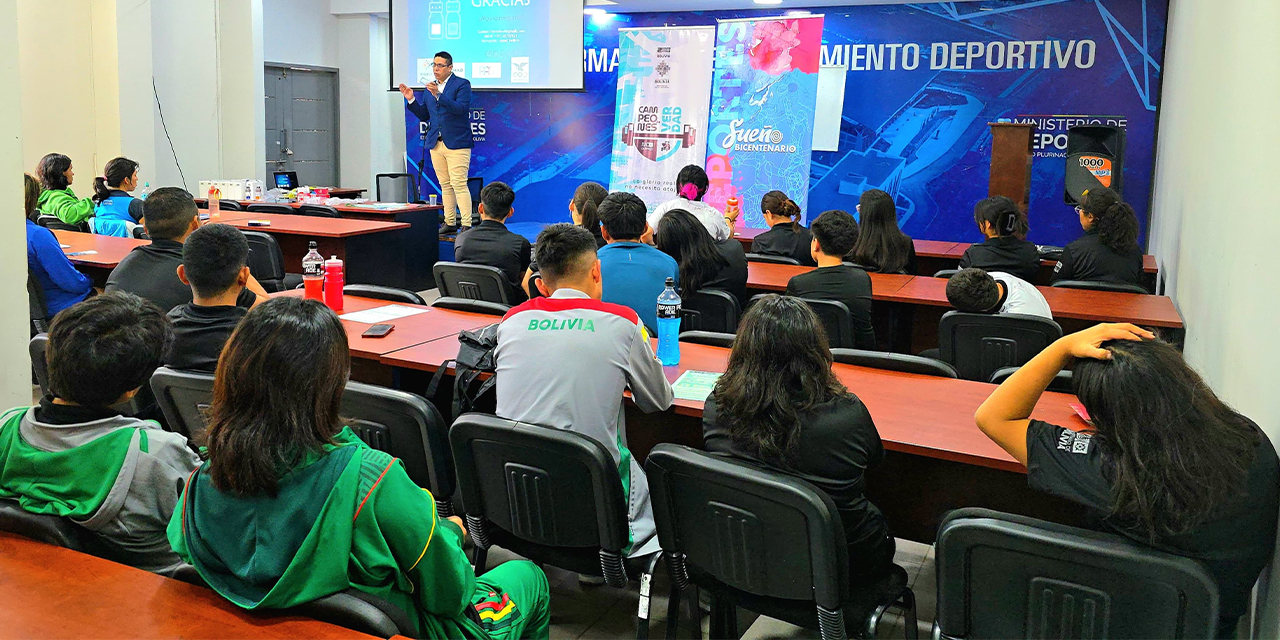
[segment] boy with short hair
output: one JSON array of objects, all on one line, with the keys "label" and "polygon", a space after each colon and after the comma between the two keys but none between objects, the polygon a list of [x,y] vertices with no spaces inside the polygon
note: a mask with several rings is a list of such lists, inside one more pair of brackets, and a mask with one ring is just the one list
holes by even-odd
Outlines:
[{"label": "boy with short hair", "polygon": [[957,310],[970,313],[1035,315],[1052,320],[1052,313],[1046,300],[1035,286],[1015,276],[1001,272],[989,272],[976,268],[961,269],[949,279],[946,290],[948,300]]},{"label": "boy with short hair", "polygon": [[657,321],[657,298],[664,291],[666,279],[671,278],[679,284],[678,264],[673,258],[652,246],[652,230],[646,221],[647,207],[640,198],[631,193],[615,192],[605,198],[598,207],[598,214],[601,220],[603,237],[609,243],[598,250],[603,280],[603,301],[624,305],[635,311],[649,331],[656,335]]},{"label": "boy with short hair", "polygon": [[[251,277],[247,263],[249,245],[241,231],[227,224],[212,224],[196,229],[184,242],[182,264],[177,267],[177,277],[191,288],[193,301],[173,308],[167,314],[173,325],[174,341],[166,360],[168,367],[214,373],[223,346],[248,309],[237,304]],[[269,299],[265,296],[255,296],[254,305]]]},{"label": "boy with short hair", "polygon": [[512,301],[518,303],[527,299],[521,280],[531,261],[531,245],[526,237],[509,231],[505,223],[513,213],[514,192],[506,183],[495,181],[485,186],[480,193],[481,203],[479,209],[481,220],[480,224],[457,235],[454,256],[459,263],[491,266],[500,269],[511,284],[510,291],[516,296]]},{"label": "boy with short hair", "polygon": [[0,416],[0,497],[13,498],[28,512],[68,517],[101,538],[111,559],[159,573],[170,573],[182,563],[169,546],[165,530],[189,475],[201,462],[182,435],[162,430],[158,423],[122,415],[111,407],[131,399],[149,380],[172,336],[168,320],[156,306],[130,294],[116,293],[91,298],[59,313],[50,327],[46,355],[50,391],[37,406],[18,408]]},{"label": "boy with short hair", "polygon": [[801,298],[842,302],[850,310],[857,349],[875,350],[876,342],[871,314],[872,300],[872,279],[862,268],[843,263],[843,257],[852,249],[858,237],[857,221],[843,210],[830,210],[821,214],[811,225],[810,253],[819,267],[815,270],[795,276],[789,280],[785,294]]}]

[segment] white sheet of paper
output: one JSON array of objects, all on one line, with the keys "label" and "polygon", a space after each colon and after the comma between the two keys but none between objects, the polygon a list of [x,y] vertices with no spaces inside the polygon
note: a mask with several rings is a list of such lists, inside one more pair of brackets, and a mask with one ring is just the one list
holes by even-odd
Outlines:
[{"label": "white sheet of paper", "polygon": [[393,304],[351,313],[340,316],[340,319],[359,323],[374,324],[389,322],[398,319],[424,313],[428,310]]}]

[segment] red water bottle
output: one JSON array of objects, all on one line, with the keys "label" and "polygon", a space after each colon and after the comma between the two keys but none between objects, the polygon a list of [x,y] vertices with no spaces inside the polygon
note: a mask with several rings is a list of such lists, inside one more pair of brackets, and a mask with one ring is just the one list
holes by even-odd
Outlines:
[{"label": "red water bottle", "polygon": [[324,303],[336,312],[341,312],[343,308],[344,263],[335,256],[324,262],[324,284],[323,288],[324,298]]}]

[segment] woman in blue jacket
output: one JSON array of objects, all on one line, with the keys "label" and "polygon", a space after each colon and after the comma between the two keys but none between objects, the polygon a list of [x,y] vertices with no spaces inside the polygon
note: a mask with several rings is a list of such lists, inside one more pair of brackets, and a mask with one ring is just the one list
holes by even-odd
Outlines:
[{"label": "woman in blue jacket", "polygon": [[143,201],[132,196],[128,193],[137,188],[139,163],[126,158],[117,157],[107,163],[103,177],[94,178],[94,193],[92,199],[96,206],[93,226],[96,234],[123,237],[132,237],[134,229],[141,225],[143,220]]},{"label": "woman in blue jacket", "polygon": [[28,270],[38,281],[43,293],[47,315],[50,320],[60,311],[86,299],[92,292],[91,280],[75,268],[63,252],[60,243],[51,231],[33,222],[41,189],[40,183],[30,175],[24,175]]}]

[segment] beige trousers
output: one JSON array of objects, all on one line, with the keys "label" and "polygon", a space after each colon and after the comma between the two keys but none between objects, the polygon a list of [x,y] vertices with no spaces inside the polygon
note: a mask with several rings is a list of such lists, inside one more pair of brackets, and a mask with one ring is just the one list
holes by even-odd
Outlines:
[{"label": "beige trousers", "polygon": [[431,159],[441,189],[446,225],[457,226],[457,211],[462,213],[462,226],[467,227],[471,226],[472,200],[467,184],[472,148],[456,149],[448,149],[441,140],[430,151]]}]

